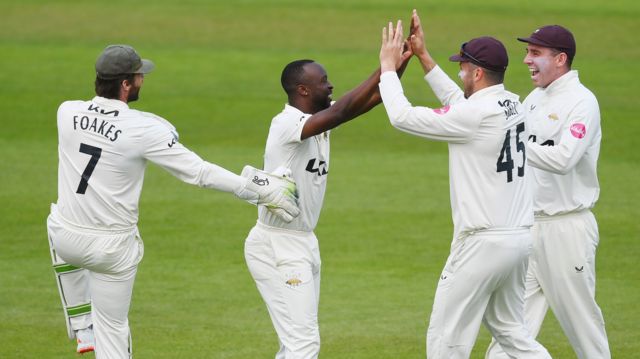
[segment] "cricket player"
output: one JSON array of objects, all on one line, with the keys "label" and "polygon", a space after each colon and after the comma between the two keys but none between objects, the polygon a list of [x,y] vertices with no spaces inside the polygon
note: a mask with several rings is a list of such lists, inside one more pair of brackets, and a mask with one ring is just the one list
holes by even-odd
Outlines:
[{"label": "cricket player", "polygon": [[439,280],[427,333],[427,358],[469,358],[482,321],[512,358],[551,358],[546,350],[530,336],[524,325],[523,312],[524,281],[531,244],[530,228],[533,222],[530,193],[527,186],[525,142],[528,134],[518,96],[505,90],[503,80],[508,63],[507,53],[502,43],[491,37],[479,37],[462,44],[460,51],[448,59],[460,63],[459,76],[463,84],[463,91],[440,69],[425,48],[423,31],[415,9],[412,16],[411,48],[425,71],[425,79],[444,107],[437,109],[412,106],[405,96],[395,68],[401,57],[402,35],[385,28],[382,35],[380,91],[384,105],[392,125],[405,132],[429,139],[448,142],[450,191],[454,230],[451,251]]},{"label": "cricket player", "polygon": [[70,338],[77,337],[79,353],[94,350],[94,333],[96,358],[130,358],[132,354],[128,321],[128,313],[137,267],[143,256],[143,243],[137,228],[139,200],[147,161],[153,162],[185,182],[203,187],[231,193],[252,203],[269,207],[268,212],[285,223],[298,215],[295,183],[288,179],[270,175],[246,165],[241,177],[203,159],[180,144],[176,129],[162,117],[129,108],[128,103],[137,100],[145,76],[155,67],[151,61],[141,59],[132,47],[125,45],[112,45],[105,48],[96,62],[95,97],[88,101],[67,101],[60,105],[57,115],[59,167],[58,172],[58,201],[52,205],[47,221],[49,241]]},{"label": "cricket player", "polygon": [[[330,130],[335,127],[368,111],[381,101],[377,87],[380,71],[376,71],[360,85],[346,94],[332,105],[332,85],[323,66],[312,60],[297,60],[286,65],[281,76],[281,84],[289,99],[282,112],[273,118],[267,139],[264,158],[264,170],[275,171],[280,167],[290,168],[299,192],[300,216],[287,223],[260,207],[256,225],[252,228],[245,241],[245,256],[248,268],[265,303],[278,336],[280,347],[275,359],[309,359],[318,357],[320,346],[318,320],[321,262],[317,238],[313,232],[317,224],[322,206],[329,170]],[[407,50],[399,63],[403,69],[411,56]]]},{"label": "cricket player", "polygon": [[[530,165],[535,189],[533,203],[535,218],[533,229],[533,250],[527,275],[525,297],[525,321],[531,333],[536,337],[550,306],[579,359],[611,358],[602,312],[595,300],[595,257],[599,239],[597,223],[591,211],[599,197],[599,185],[597,175],[597,162],[600,148],[601,134],[599,106],[596,97],[580,82],[577,70],[570,70],[576,51],[575,39],[570,31],[560,25],[549,25],[537,29],[528,37],[517,39],[528,44],[524,62],[529,69],[535,88],[524,101],[525,116],[531,131],[527,145],[528,165]],[[506,358],[500,347],[494,339],[487,353],[487,358]]]}]

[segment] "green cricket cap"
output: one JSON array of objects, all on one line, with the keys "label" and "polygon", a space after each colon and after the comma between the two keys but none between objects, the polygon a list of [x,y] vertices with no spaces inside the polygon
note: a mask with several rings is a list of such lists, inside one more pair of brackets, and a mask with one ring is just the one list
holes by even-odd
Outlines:
[{"label": "green cricket cap", "polygon": [[95,65],[96,74],[99,78],[106,79],[113,79],[128,74],[145,74],[151,72],[156,66],[149,60],[140,58],[134,48],[128,45],[108,45],[103,51],[98,58]]}]

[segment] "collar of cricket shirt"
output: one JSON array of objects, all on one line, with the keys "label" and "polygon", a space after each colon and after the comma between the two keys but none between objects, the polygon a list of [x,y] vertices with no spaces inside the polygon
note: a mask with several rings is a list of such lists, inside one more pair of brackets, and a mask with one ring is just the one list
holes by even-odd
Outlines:
[{"label": "collar of cricket shirt", "polygon": [[468,100],[480,98],[503,92],[505,91],[504,85],[502,84],[497,84],[482,89],[473,93],[471,96],[469,96]]},{"label": "collar of cricket shirt", "polygon": [[310,115],[303,112],[299,109],[287,103],[285,105],[285,111],[288,112],[292,112],[298,115]]},{"label": "collar of cricket shirt", "polygon": [[568,84],[578,80],[578,70],[571,70],[564,74],[555,80],[545,88],[541,90],[548,95],[550,95],[557,91],[559,91],[564,88]]},{"label": "collar of cricket shirt", "polygon": [[130,109],[129,108],[128,104],[122,101],[115,99],[110,99],[98,96],[95,96],[92,100],[92,102],[105,107],[108,108],[113,108],[121,110],[128,109]]}]

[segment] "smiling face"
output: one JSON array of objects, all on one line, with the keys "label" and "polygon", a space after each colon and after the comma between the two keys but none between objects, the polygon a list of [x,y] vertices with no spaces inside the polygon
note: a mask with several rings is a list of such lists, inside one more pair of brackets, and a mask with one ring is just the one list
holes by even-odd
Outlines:
[{"label": "smiling face", "polygon": [[313,109],[311,113],[315,113],[330,107],[332,99],[332,95],[333,85],[329,82],[327,74],[323,66],[314,62],[313,63],[309,63],[304,66],[304,70],[305,72],[303,78],[302,85],[310,98]]},{"label": "smiling face", "polygon": [[526,55],[523,61],[527,66],[529,70],[533,84],[537,87],[545,88],[554,81],[569,71],[567,64],[567,55],[564,53],[552,48],[544,47],[528,43],[526,50]]}]

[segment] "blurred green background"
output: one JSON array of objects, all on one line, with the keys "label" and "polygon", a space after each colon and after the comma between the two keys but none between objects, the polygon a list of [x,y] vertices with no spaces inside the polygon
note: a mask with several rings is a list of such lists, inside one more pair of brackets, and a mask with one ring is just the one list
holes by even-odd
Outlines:
[{"label": "blurred green background", "polygon": [[[239,173],[244,163],[260,167],[270,120],[287,101],[278,83],[282,66],[294,59],[311,58],[325,65],[337,97],[360,83],[377,67],[381,28],[391,20],[402,19],[408,24],[413,7],[419,9],[432,55],[449,74],[455,77],[457,66],[445,60],[472,36],[493,35],[506,43],[511,59],[505,86],[524,98],[532,88],[523,58],[525,45],[515,40],[546,24],[562,24],[572,30],[579,44],[574,67],[601,103],[603,138],[599,168],[601,196],[595,211],[602,234],[597,259],[598,271],[597,298],[604,314],[613,358],[635,358],[640,350],[640,315],[635,308],[640,301],[639,170],[638,76],[640,4],[631,0],[603,1],[421,1],[392,0],[224,1],[0,1],[0,142],[3,152],[0,168],[0,358],[73,358],[76,345],[67,339],[47,245],[45,222],[50,203],[56,201],[57,141],[55,118],[58,105],[65,100],[93,98],[94,61],[106,44],[128,43],[156,64],[156,70],[146,77],[140,100],[131,107],[156,113],[172,122],[181,134],[181,142],[206,159]],[[323,358],[424,358],[425,334],[438,276],[448,254],[452,230],[448,191],[447,146],[400,133],[389,125],[382,106],[332,132],[331,174],[323,212],[317,229],[323,262],[320,320]],[[141,198],[139,226],[147,249],[139,269],[130,315],[135,358],[273,358],[278,342],[265,307],[244,264],[243,240],[256,219],[256,209],[228,195],[187,186],[151,164]],[[421,67],[413,60],[403,78],[406,94],[416,105],[439,105],[422,79]],[[550,312],[539,337],[555,359],[576,357]],[[482,358],[490,337],[482,328],[471,358]]]}]

